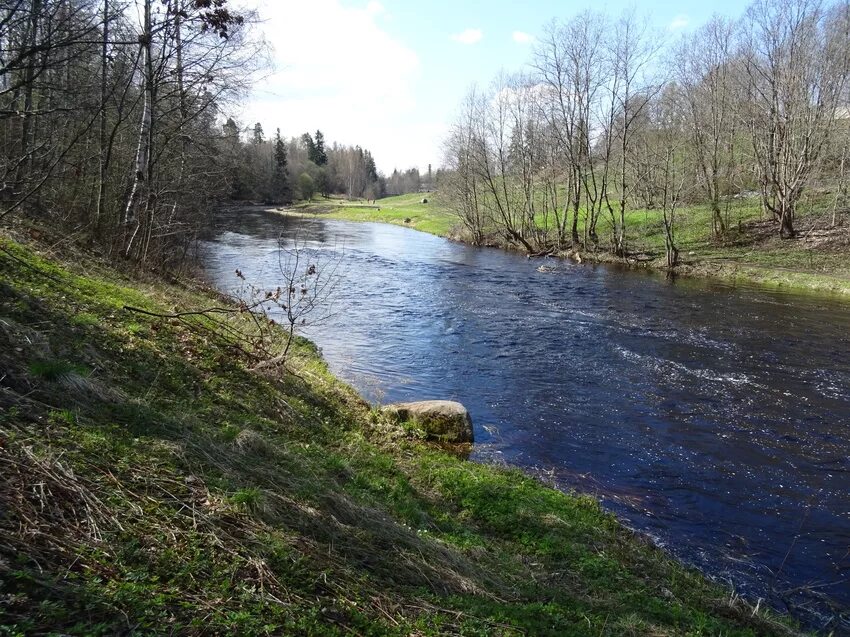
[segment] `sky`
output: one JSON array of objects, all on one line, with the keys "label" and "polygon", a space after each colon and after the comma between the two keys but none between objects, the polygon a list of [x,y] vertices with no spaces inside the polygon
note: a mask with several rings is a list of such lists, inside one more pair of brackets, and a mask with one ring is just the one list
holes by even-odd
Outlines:
[{"label": "sky", "polygon": [[688,3],[665,0],[652,1],[614,0],[607,2],[536,0],[513,2],[497,0],[249,0],[255,3],[273,66],[257,84],[237,116],[245,127],[259,121],[269,137],[277,127],[286,138],[321,129],[327,141],[365,147],[373,153],[379,170],[389,174],[395,169],[439,167],[443,160],[442,144],[464,96],[474,84],[485,86],[501,71],[521,71],[531,58],[535,39],[554,18],[566,19],[590,8],[615,15],[630,7],[647,16],[661,37],[674,39],[706,22],[715,13],[738,17],[747,6],[740,0]]}]

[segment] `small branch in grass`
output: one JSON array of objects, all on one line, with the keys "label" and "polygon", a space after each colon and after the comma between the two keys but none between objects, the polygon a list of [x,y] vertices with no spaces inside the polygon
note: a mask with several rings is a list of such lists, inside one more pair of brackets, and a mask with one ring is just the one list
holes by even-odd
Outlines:
[{"label": "small branch in grass", "polygon": [[251,311],[262,304],[262,302],[258,302],[250,306],[243,305],[237,308],[228,308],[214,307],[202,310],[168,313],[162,313],[154,312],[131,306],[123,306],[124,310],[159,318],[167,318],[178,319],[189,316],[202,316],[206,317],[210,314],[237,314]]},{"label": "small branch in grass", "polygon": [[[226,324],[212,318],[209,314],[226,314],[233,315],[248,312],[259,304],[252,306],[242,305],[238,308],[221,308],[217,307],[204,310],[168,313],[160,313],[129,306],[123,306],[124,310],[148,316],[165,319],[176,319],[191,330],[200,331],[207,333],[227,346],[235,349],[250,359],[260,359],[268,355],[264,348],[258,345],[257,341],[262,339],[262,335],[258,334],[256,338],[252,335],[246,334]],[[190,317],[200,317],[205,318],[220,328],[220,332],[208,326],[185,320]],[[253,349],[261,349],[259,353],[248,351],[237,342],[242,341],[249,344]],[[221,332],[230,333],[230,338],[225,334]]]}]

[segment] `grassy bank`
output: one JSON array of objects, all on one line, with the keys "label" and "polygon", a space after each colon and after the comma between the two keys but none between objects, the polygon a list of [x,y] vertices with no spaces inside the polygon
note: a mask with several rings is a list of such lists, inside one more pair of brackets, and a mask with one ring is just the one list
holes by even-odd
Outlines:
[{"label": "grassy bank", "polygon": [[[795,240],[780,239],[772,222],[764,217],[758,201],[754,199],[734,200],[722,213],[728,229],[724,240],[716,241],[711,238],[711,212],[706,205],[690,205],[676,212],[676,243],[680,251],[679,274],[793,289],[850,295],[850,211],[832,212],[832,202],[823,198],[811,197],[802,202],[797,226],[799,234]],[[302,204],[295,208],[298,212],[356,221],[371,221],[404,225],[442,236],[463,239],[463,234],[455,217],[441,206],[439,200],[430,193],[386,198],[371,205],[340,200]],[[580,252],[581,261],[625,263],[632,266],[660,270],[666,269],[664,224],[661,210],[632,210],[627,215],[627,233],[630,256],[625,259],[615,257],[603,249]],[[598,224],[601,239],[611,235],[610,220],[603,216]],[[502,241],[491,231],[489,244],[501,245]],[[428,197],[428,204],[420,203],[423,197]]]},{"label": "grassy bank", "polygon": [[[796,225],[798,235],[794,240],[781,239],[773,222],[764,216],[757,198],[732,201],[723,213],[728,232],[721,241],[711,238],[711,212],[707,205],[693,205],[683,208],[676,214],[676,244],[680,251],[681,264],[678,269],[681,274],[755,283],[776,287],[844,294],[850,294],[850,210],[834,214],[831,201],[813,196],[802,201]],[[632,264],[659,269],[666,269],[664,228],[662,214],[659,210],[635,210],[627,216],[628,237]],[[605,220],[600,227],[603,236],[610,232],[610,224]]]},{"label": "grassy bank", "polygon": [[[515,470],[471,463],[421,443],[414,430],[389,421],[330,375],[311,344],[299,340],[285,370],[255,371],[254,319],[194,284],[130,278],[82,255],[52,256],[0,234],[0,635],[230,634],[389,635],[791,635],[791,631],[627,531],[591,498],[557,492]],[[214,306],[224,311],[204,314],[182,313]]]}]

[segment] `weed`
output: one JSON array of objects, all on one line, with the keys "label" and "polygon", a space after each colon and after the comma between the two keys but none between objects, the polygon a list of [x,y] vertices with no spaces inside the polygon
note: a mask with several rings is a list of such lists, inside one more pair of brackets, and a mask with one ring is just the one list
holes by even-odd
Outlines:
[{"label": "weed", "polygon": [[78,364],[63,360],[45,360],[41,361],[34,361],[29,366],[29,370],[32,375],[49,381],[56,381],[66,379],[70,377],[77,376],[85,378],[90,374],[90,370],[83,366]]},{"label": "weed", "polygon": [[259,508],[262,498],[262,492],[259,488],[253,487],[248,488],[244,488],[237,491],[230,497],[230,501],[234,504],[250,511],[255,511]]}]

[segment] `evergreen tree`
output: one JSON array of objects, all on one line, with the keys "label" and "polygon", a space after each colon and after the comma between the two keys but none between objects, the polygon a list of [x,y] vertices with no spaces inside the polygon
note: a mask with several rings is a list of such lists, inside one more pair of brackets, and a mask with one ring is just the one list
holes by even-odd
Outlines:
[{"label": "evergreen tree", "polygon": [[368,181],[373,182],[377,182],[378,176],[376,164],[372,156],[370,151],[366,150],[364,154],[365,165],[367,176]]},{"label": "evergreen tree", "polygon": [[307,150],[308,160],[318,165],[317,160],[317,150],[316,145],[312,137],[309,133],[304,133],[302,136],[302,140]]},{"label": "evergreen tree", "polygon": [[282,203],[287,204],[291,203],[292,199],[291,187],[289,181],[288,173],[286,149],[278,127],[275,138],[274,155],[275,166],[273,191],[277,200]]},{"label": "evergreen tree", "polygon": [[224,137],[232,143],[239,143],[239,128],[237,124],[232,117],[228,117],[225,124],[223,125],[223,129]]},{"label": "evergreen tree", "polygon": [[322,131],[317,129],[315,136],[315,159],[312,160],[319,166],[327,165],[328,159],[324,145],[324,137]]},{"label": "evergreen tree", "polygon": [[328,172],[328,168],[322,167],[317,172],[315,179],[315,185],[318,192],[325,198],[329,197],[331,188],[331,181]]},{"label": "evergreen tree", "polygon": [[264,132],[261,123],[257,122],[254,126],[253,130],[252,143],[256,144],[260,144],[264,143]]}]

